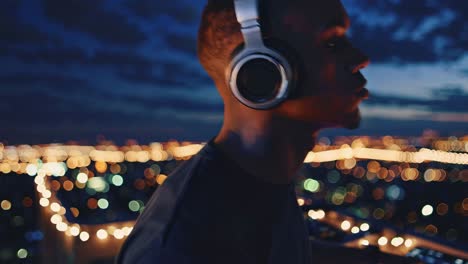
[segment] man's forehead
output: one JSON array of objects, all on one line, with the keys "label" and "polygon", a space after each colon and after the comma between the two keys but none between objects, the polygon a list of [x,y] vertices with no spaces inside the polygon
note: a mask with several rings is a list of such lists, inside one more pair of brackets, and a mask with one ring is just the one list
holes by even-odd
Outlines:
[{"label": "man's forehead", "polygon": [[350,18],[339,0],[311,1],[294,1],[286,10],[284,20],[285,25],[301,31],[312,28],[322,31],[330,29],[338,29],[345,32],[350,26]]},{"label": "man's forehead", "polygon": [[350,20],[348,15],[345,12],[341,14],[337,14],[337,16],[332,18],[327,22],[323,25],[323,29],[340,27],[346,30],[350,27]]}]

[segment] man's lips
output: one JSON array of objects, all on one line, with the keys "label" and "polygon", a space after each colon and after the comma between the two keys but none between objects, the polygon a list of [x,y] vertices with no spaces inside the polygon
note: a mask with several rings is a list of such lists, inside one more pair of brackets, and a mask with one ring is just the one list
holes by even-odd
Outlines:
[{"label": "man's lips", "polygon": [[355,92],[355,96],[361,99],[367,99],[369,96],[369,91],[365,87],[367,83],[367,81],[366,79],[361,72],[357,72],[356,75],[358,77],[360,85],[358,87]]},{"label": "man's lips", "polygon": [[369,96],[369,91],[368,89],[363,87],[364,88],[359,89],[356,93],[356,96],[363,99],[367,99]]}]

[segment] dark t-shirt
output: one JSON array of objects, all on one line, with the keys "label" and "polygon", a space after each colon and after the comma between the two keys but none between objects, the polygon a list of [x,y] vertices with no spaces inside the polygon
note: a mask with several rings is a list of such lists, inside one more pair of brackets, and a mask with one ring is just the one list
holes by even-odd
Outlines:
[{"label": "dark t-shirt", "polygon": [[210,141],[200,152],[177,168],[157,190],[148,202],[143,212],[138,219],[132,232],[125,242],[117,259],[117,263],[176,263],[180,264],[209,263],[286,263],[290,264],[301,263],[310,263],[310,250],[307,233],[302,212],[298,206],[293,184],[281,185],[264,182],[248,174],[228,158]]}]

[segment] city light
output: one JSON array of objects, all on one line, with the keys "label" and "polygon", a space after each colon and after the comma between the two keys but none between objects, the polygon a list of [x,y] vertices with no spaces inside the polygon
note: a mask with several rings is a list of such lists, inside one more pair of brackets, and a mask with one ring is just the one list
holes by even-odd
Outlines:
[{"label": "city light", "polygon": [[395,247],[399,247],[400,246],[404,243],[404,239],[400,237],[394,237],[391,241],[391,245]]},{"label": "city light", "polygon": [[385,237],[381,237],[378,239],[378,243],[380,246],[384,246],[387,245],[388,241],[389,240]]},{"label": "city light", "polygon": [[62,217],[58,214],[54,214],[51,218],[50,220],[52,224],[57,224],[61,222],[62,222]]},{"label": "city light", "polygon": [[136,212],[140,210],[140,204],[136,201],[130,201],[128,206],[131,211]]},{"label": "city light", "polygon": [[26,249],[22,248],[18,250],[17,255],[18,258],[23,259],[27,258],[28,254],[28,251]]},{"label": "city light", "polygon": [[[168,160],[173,158],[182,159],[195,155],[205,144],[190,144],[182,145],[172,142],[165,150],[162,143],[152,143],[146,151],[137,145],[136,150],[131,149],[121,150],[115,146],[111,146],[109,150],[99,150],[91,146],[74,146],[54,145],[36,148],[31,155],[31,146],[19,148],[12,146],[3,149],[0,161],[0,172],[9,173],[12,169],[10,163],[19,161],[19,156],[32,156],[26,162],[25,173],[32,176],[42,170],[48,175],[63,176],[69,165],[73,167],[85,167],[89,165],[87,161],[79,163],[80,158],[95,161],[96,170],[101,171],[107,169],[107,163],[119,163],[124,161],[145,163],[149,160],[159,161]],[[382,149],[370,148],[363,144],[364,140],[356,139],[351,143],[342,145],[335,149],[330,145],[317,151],[310,151],[304,161],[305,163],[343,160],[343,169],[350,169],[354,167],[357,159],[366,159],[386,161],[417,163],[428,161],[457,164],[468,164],[468,151],[465,146],[468,146],[468,142],[452,139],[448,141],[440,140],[433,143],[434,149],[422,148],[418,151],[402,151],[403,145],[398,146],[394,144],[387,147],[390,149]],[[434,176],[436,171],[428,171],[425,177],[430,182]],[[39,166],[35,163],[42,157],[42,159],[49,161]],[[466,153],[456,153],[450,151],[457,151]],[[79,182],[83,182],[81,176]],[[20,166],[16,166],[18,170]]]},{"label": "city light", "polygon": [[430,205],[425,205],[422,209],[421,211],[422,215],[427,216],[431,215],[433,212],[433,207]]},{"label": "city light", "polygon": [[88,241],[90,237],[88,232],[82,231],[84,232],[81,232],[79,236],[80,240],[84,242]]},{"label": "city light", "polygon": [[350,229],[351,225],[352,224],[348,221],[346,220],[342,222],[341,225],[341,229],[345,230],[345,231]]},{"label": "city light", "polygon": [[75,226],[71,226],[73,227],[70,227],[70,234],[73,236],[78,236],[80,233],[79,227]]},{"label": "city light", "polygon": [[370,227],[369,224],[365,223],[362,223],[360,227],[360,230],[364,232],[368,231]]},{"label": "city light", "polygon": [[405,247],[409,248],[412,247],[413,243],[414,242],[410,239],[406,239],[404,243]]},{"label": "city light", "polygon": [[306,179],[304,183],[304,189],[310,192],[316,192],[318,191],[320,187],[320,183],[318,181],[311,179]]},{"label": "city light", "polygon": [[123,239],[125,235],[124,231],[120,230],[121,229],[116,229],[113,234],[113,236],[117,239]]},{"label": "city light", "polygon": [[[83,231],[83,226],[75,223],[69,223],[64,216],[66,211],[57,199],[56,191],[72,192],[79,188],[91,195],[87,200],[88,209],[110,210],[109,200],[105,198],[92,198],[97,193],[105,193],[111,186],[120,187],[129,184],[140,190],[151,187],[150,183],[162,185],[168,177],[163,171],[163,165],[154,163],[149,165],[141,179],[131,180],[125,175],[127,168],[125,162],[143,163],[153,161],[184,160],[197,153],[205,144],[183,144],[176,142],[170,143],[154,143],[148,146],[135,145],[122,147],[112,146],[104,147],[86,147],[86,151],[76,151],[80,146],[63,146],[43,147],[43,151],[36,151],[26,163],[18,158],[28,150],[19,148],[10,148],[7,155],[3,151],[0,164],[4,164],[0,173],[14,171],[33,176],[39,196],[38,202],[41,207],[47,208],[54,212],[51,216],[50,221],[58,231],[70,236],[78,237],[83,242],[92,239],[92,235],[99,240],[111,239],[122,240],[131,233],[132,226],[107,227],[91,233]],[[323,178],[304,178],[301,185],[305,194],[296,200],[300,206],[308,206],[312,202],[307,195],[327,195],[328,203],[338,206],[352,204],[362,196],[362,187],[356,182],[343,187],[342,182],[348,177],[354,177],[363,181],[376,182],[374,181],[391,182],[399,178],[404,181],[420,181],[427,182],[456,181],[468,182],[468,172],[462,169],[456,173],[448,171],[443,167],[433,166],[418,167],[407,164],[419,164],[429,162],[438,162],[442,164],[468,164],[467,153],[452,153],[441,143],[434,143],[435,149],[423,148],[415,151],[394,139],[391,144],[385,143],[387,139],[383,139],[381,145],[364,140],[355,140],[337,145],[327,144],[309,152],[304,162],[313,166],[326,165],[328,169]],[[468,209],[468,197],[454,205],[440,202],[430,205],[425,205],[414,211],[416,215],[420,209],[421,216],[431,216],[435,210],[438,216],[445,216],[450,208],[459,208],[457,212],[461,214]],[[403,200],[407,194],[400,184],[395,182],[384,188],[380,187],[372,188],[372,198],[379,200],[396,201]],[[390,243],[394,247],[402,247],[411,248],[418,242],[414,239],[404,239],[400,236],[388,237],[379,235],[375,240],[359,239],[360,246],[366,246],[376,242],[380,247]],[[336,226],[347,233],[354,234],[371,230],[369,223],[347,217],[348,220],[335,220]],[[390,211],[384,206],[370,208],[360,208],[363,218],[369,217],[377,220],[386,219]],[[307,216],[313,221],[328,221],[329,213],[321,209],[307,210]],[[129,200],[127,210],[140,213],[145,206],[141,200]],[[426,235],[441,232],[439,227],[426,224],[421,229]],[[68,209],[74,217],[78,217],[84,209],[72,207]],[[5,200],[0,204],[3,210],[12,206],[10,201]],[[443,235],[451,238],[458,235],[451,231],[444,231]],[[67,171],[73,168],[77,171],[73,179]],[[337,185],[332,189],[328,190],[328,184]],[[10,159],[18,159],[17,166]],[[371,232],[376,232],[374,226]]]},{"label": "city light", "polygon": [[87,182],[88,180],[88,176],[84,173],[81,172],[81,174],[80,172],[77,176],[77,180],[79,183],[83,183],[83,184]]},{"label": "city light", "polygon": [[10,210],[12,205],[10,201],[6,200],[3,200],[0,204],[1,208],[6,211]]},{"label": "city light", "polygon": [[108,236],[108,232],[106,230],[102,229],[101,229],[97,231],[96,236],[100,239],[102,240],[107,238]]},{"label": "city light", "polygon": [[109,203],[107,199],[103,198],[99,199],[97,203],[99,208],[103,209],[107,209],[109,205]]},{"label": "city light", "polygon": [[40,198],[39,203],[42,207],[46,207],[49,206],[49,200],[46,198]]},{"label": "city light", "polygon": [[56,202],[54,202],[50,205],[50,209],[54,212],[59,212],[61,206]]}]

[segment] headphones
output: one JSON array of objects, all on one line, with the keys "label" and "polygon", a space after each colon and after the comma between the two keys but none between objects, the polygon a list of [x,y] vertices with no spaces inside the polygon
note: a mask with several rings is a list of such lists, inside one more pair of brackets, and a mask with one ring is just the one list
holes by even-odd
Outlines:
[{"label": "headphones", "polygon": [[231,62],[226,71],[226,78],[229,86],[234,96],[242,103],[250,108],[263,110],[273,108],[288,98],[296,86],[297,72],[293,66],[296,66],[291,62],[291,58],[284,55],[285,48],[281,49],[279,47],[274,49],[266,46],[261,31],[261,26],[259,22],[258,0],[234,0],[235,14],[240,25],[244,41],[233,53]]}]

